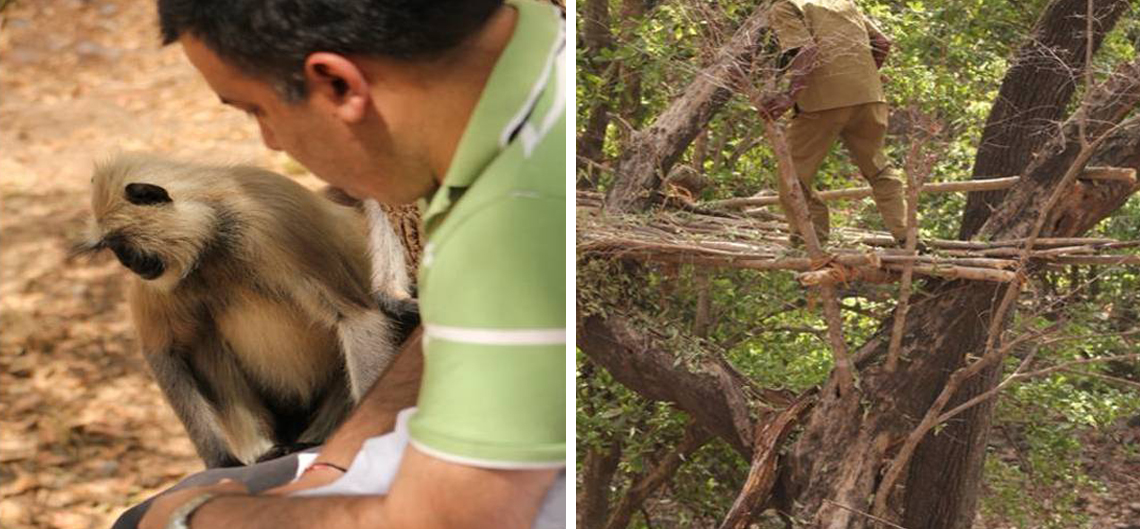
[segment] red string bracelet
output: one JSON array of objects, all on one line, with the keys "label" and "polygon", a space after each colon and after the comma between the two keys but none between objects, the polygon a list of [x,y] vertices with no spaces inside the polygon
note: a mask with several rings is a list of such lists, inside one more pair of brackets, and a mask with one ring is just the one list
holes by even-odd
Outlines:
[{"label": "red string bracelet", "polygon": [[340,471],[341,473],[345,473],[348,471],[346,469],[337,465],[331,463],[323,462],[314,462],[308,467],[304,470],[303,474],[308,472],[317,468],[325,467],[334,469]]}]

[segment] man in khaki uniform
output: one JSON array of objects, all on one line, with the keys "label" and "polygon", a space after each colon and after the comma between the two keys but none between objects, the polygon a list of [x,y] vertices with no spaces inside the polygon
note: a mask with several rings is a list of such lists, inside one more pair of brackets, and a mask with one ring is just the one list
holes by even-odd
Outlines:
[{"label": "man in khaki uniform", "polygon": [[[873,197],[887,227],[897,241],[904,241],[906,232],[903,183],[882,151],[887,127],[888,112],[878,71],[889,52],[890,42],[858,9],[851,0],[778,0],[770,7],[769,22],[776,35],[784,58],[791,57],[789,91],[765,101],[761,110],[774,120],[795,104],[796,111],[787,135],[795,169],[805,193],[812,223],[822,243],[827,240],[829,229],[828,209],[812,186],[813,179],[834,141],[839,137],[873,190]],[[781,200],[788,201],[789,191],[780,181]]]}]

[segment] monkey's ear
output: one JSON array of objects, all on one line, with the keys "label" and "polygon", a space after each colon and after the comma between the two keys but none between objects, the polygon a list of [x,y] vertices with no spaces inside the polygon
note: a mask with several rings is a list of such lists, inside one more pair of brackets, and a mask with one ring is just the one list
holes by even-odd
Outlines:
[{"label": "monkey's ear", "polygon": [[125,190],[126,199],[131,203],[137,205],[157,205],[172,202],[172,200],[165,189],[156,185],[144,183],[131,183],[126,185]]}]

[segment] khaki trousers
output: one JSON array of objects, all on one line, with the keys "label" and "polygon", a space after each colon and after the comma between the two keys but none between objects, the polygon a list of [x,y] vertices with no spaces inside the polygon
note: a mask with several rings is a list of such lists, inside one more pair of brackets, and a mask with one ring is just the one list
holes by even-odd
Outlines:
[{"label": "khaki trousers", "polygon": [[[904,184],[882,151],[887,128],[888,108],[887,103],[868,103],[815,112],[800,112],[793,118],[788,135],[789,146],[797,175],[804,191],[812,223],[821,242],[826,241],[829,233],[829,215],[827,207],[813,187],[814,176],[837,138],[841,139],[850,156],[872,188],[874,199],[886,226],[896,239],[904,239],[906,234]],[[780,196],[786,213],[791,216],[787,201],[790,192],[784,185],[782,179],[778,179]]]}]

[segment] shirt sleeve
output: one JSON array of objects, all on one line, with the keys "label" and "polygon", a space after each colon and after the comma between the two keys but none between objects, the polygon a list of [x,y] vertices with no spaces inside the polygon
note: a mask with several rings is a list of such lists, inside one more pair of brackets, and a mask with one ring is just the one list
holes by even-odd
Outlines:
[{"label": "shirt sleeve", "polygon": [[422,305],[425,330],[425,372],[417,412],[409,424],[411,440],[418,449],[441,459],[488,468],[559,468],[565,465],[565,303],[565,199],[536,195],[518,194],[500,198],[463,218],[447,219],[460,224],[444,241],[432,241],[424,255],[430,262],[423,277]]},{"label": "shirt sleeve", "polygon": [[771,7],[769,13],[769,22],[770,26],[776,34],[780,47],[781,52],[803,47],[814,44],[814,40],[805,23],[800,9],[790,2],[786,1],[777,1]]}]

